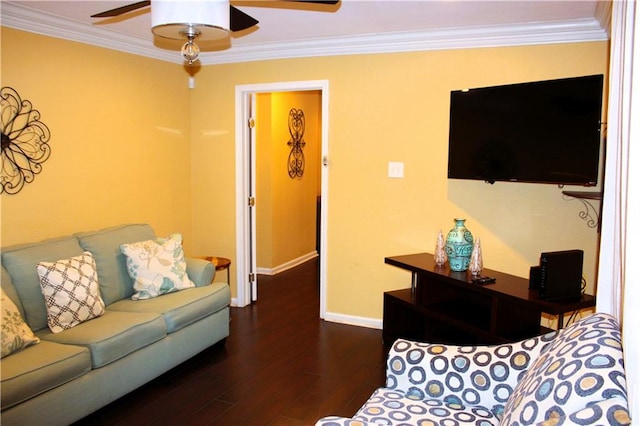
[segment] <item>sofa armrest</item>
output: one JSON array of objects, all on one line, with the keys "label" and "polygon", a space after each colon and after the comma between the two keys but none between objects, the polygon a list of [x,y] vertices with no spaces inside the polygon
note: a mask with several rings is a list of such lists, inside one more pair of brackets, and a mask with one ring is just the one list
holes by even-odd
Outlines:
[{"label": "sofa armrest", "polygon": [[211,284],[215,276],[216,271],[214,265],[210,262],[202,259],[192,258],[186,258],[187,268],[187,274],[196,287],[199,287]]},{"label": "sofa armrest", "polygon": [[329,416],[321,419],[316,422],[314,426],[350,426],[354,425],[363,426],[379,426],[379,423],[372,423],[361,420],[354,421],[354,419],[350,418],[335,416]]},{"label": "sofa armrest", "polygon": [[388,355],[386,387],[406,394],[410,399],[435,399],[450,403],[466,405],[480,405],[492,410],[495,415],[501,415],[505,404],[522,375],[546,345],[556,334],[555,332],[514,343],[491,346],[463,346],[421,343],[400,339],[394,343]]}]

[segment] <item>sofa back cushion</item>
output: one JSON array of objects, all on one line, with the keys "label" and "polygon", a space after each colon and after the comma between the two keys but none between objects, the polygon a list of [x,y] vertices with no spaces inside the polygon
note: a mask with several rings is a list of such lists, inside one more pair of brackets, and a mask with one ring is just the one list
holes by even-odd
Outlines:
[{"label": "sofa back cushion", "polygon": [[[538,358],[516,386],[505,407],[501,425],[521,425],[538,424],[546,421],[562,423],[568,418],[577,424],[611,424],[610,418],[625,425],[624,419],[628,419],[628,411],[620,327],[615,318],[606,314],[598,313],[585,318],[560,331],[554,341],[543,350]],[[619,402],[612,405],[608,412],[599,412],[594,409],[588,422],[581,422],[580,415],[575,414],[589,405],[612,397]]]},{"label": "sofa back cushion", "polygon": [[96,264],[101,296],[106,306],[125,298],[130,298],[133,293],[133,281],[127,272],[126,257],[120,250],[120,244],[134,243],[155,238],[155,234],[152,228],[146,224],[129,224],[104,229],[97,231],[76,234],[83,249],[92,253]]},{"label": "sofa back cushion", "polygon": [[504,407],[520,378],[532,364],[543,349],[553,341],[555,332],[517,342],[498,345],[463,346],[414,342],[402,339],[395,341],[388,355],[386,388],[403,392],[409,399],[420,400],[436,400],[465,407],[478,406],[486,407],[497,419],[501,418]]},{"label": "sofa back cushion", "polygon": [[21,302],[10,275],[2,264],[1,270],[0,285],[6,297],[8,297],[16,306],[21,317],[24,319],[25,315],[24,309]]},{"label": "sofa back cushion", "polygon": [[47,311],[38,276],[36,266],[40,262],[52,262],[82,254],[83,250],[75,237],[69,236],[51,240],[46,240],[41,242],[7,247],[2,249],[2,263],[10,275],[24,311],[24,318],[31,330],[35,331],[47,328]]}]

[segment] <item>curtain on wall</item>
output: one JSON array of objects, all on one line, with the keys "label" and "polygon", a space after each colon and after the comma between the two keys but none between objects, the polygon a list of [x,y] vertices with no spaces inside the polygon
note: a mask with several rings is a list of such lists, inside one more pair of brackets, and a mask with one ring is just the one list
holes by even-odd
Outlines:
[{"label": "curtain on wall", "polygon": [[634,77],[640,76],[640,32],[636,25],[640,20],[640,9],[636,7],[635,1],[613,1],[612,21],[608,123],[601,239],[597,296],[597,311],[612,313],[622,322],[627,384],[632,418],[640,419],[640,339],[637,327],[640,322],[640,269],[638,265],[640,258],[640,77],[633,86]]}]

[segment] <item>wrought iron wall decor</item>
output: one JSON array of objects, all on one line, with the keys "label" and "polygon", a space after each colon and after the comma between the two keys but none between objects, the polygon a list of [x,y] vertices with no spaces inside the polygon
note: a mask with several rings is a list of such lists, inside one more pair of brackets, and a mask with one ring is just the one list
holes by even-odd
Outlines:
[{"label": "wrought iron wall decor", "polygon": [[21,99],[20,95],[10,87],[3,87],[0,91],[1,114],[0,118],[1,134],[1,158],[0,193],[16,194],[28,183],[32,182],[37,174],[43,169],[41,164],[49,158],[51,151],[49,144],[50,132],[47,126],[40,121],[40,112],[34,109],[30,101]]},{"label": "wrought iron wall decor", "polygon": [[303,149],[306,144],[302,138],[305,130],[305,121],[304,112],[299,109],[292,108],[289,113],[288,126],[291,137],[287,144],[291,149],[288,158],[288,171],[290,178],[301,178],[304,173],[305,162]]}]

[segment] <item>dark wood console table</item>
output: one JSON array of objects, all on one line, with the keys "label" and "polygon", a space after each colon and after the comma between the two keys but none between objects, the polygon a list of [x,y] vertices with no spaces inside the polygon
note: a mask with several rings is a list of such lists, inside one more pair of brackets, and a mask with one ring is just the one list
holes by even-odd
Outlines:
[{"label": "dark wood console table", "polygon": [[541,314],[546,313],[559,316],[558,327],[562,328],[563,317],[565,313],[595,306],[595,296],[585,294],[575,301],[546,301],[539,298],[537,291],[531,290],[527,279],[487,269],[483,270],[482,275],[497,278],[495,283],[481,285],[473,283],[469,272],[453,272],[446,266],[436,266],[432,254],[422,253],[384,258],[386,263],[412,272],[412,288],[386,292],[384,296],[383,337],[385,345],[390,346],[398,337],[433,343],[464,344],[496,344],[515,341],[552,331],[540,325]]}]

